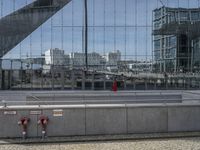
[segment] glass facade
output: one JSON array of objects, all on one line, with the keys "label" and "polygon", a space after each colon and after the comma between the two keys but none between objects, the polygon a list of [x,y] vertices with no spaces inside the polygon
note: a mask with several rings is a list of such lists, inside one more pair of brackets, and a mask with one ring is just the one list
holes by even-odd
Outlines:
[{"label": "glass facade", "polygon": [[193,65],[192,63],[192,69],[195,71],[193,72],[198,72],[199,74],[200,64],[200,58],[199,60],[200,52],[200,38],[196,38],[198,39],[193,40],[193,51],[192,58],[193,62],[192,60]]},{"label": "glass facade", "polygon": [[[154,36],[154,58],[155,62],[159,67],[154,70],[157,72],[181,72],[179,73],[188,72],[193,72],[195,71],[193,66],[196,62],[196,60],[200,59],[200,55],[198,53],[198,48],[199,34],[195,35],[195,33],[198,29],[187,24],[198,24],[199,18],[200,9],[196,8],[178,8],[162,7],[154,10],[154,18],[153,22],[154,26],[154,30],[164,30],[158,35]],[[158,50],[162,54],[160,58],[158,58]],[[161,46],[158,45],[158,41],[161,41]],[[157,12],[162,12],[159,17]],[[157,22],[160,22],[160,24],[157,28]],[[192,31],[190,34],[190,29]]]},{"label": "glass facade", "polygon": [[[193,25],[200,20],[199,0],[129,0],[87,0],[87,12],[86,10],[84,0],[0,0],[0,54],[1,58],[0,65],[0,90],[43,90],[50,89],[54,90],[75,89],[111,90],[113,80],[117,79],[118,83],[120,89],[146,89],[167,88],[160,83],[166,83],[162,73],[169,73],[198,72],[199,64],[199,39],[198,35],[188,37],[185,30],[188,24]],[[179,29],[176,24],[182,25],[180,34],[175,33],[175,29]],[[174,25],[169,28],[168,25]]]}]

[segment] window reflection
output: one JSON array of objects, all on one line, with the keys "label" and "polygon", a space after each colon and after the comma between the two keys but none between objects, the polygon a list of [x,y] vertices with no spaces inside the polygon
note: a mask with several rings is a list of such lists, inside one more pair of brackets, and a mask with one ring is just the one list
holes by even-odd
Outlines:
[{"label": "window reflection", "polygon": [[[194,0],[189,1],[185,0],[180,1],[176,0],[170,0],[166,1],[154,0],[150,1],[144,0],[88,0],[88,52],[87,56],[88,60],[88,68],[86,66],[85,44],[84,9],[83,0],[73,0],[54,15],[43,24],[34,30],[24,41],[14,43],[15,47],[7,52],[5,50],[12,41],[12,35],[7,39],[0,36],[2,41],[0,46],[2,58],[0,71],[1,89],[26,89],[35,90],[51,89],[55,90],[74,89],[83,89],[84,84],[86,89],[110,89],[115,78],[119,80],[120,89],[127,87],[131,89],[145,89],[144,83],[147,81],[144,78],[140,79],[142,73],[149,77],[152,73],[154,76],[166,74],[172,75],[177,74],[184,76],[188,73],[199,77],[200,65],[200,32],[199,30],[200,12],[198,1]],[[6,23],[0,24],[0,28],[5,28],[11,26],[15,27],[15,32],[22,30],[25,32],[25,28],[21,28],[15,25],[14,21],[27,23],[23,20],[25,16],[30,16],[37,18],[33,23],[35,26],[36,20],[40,17],[45,14],[43,8],[49,9],[52,5],[54,0],[39,0],[33,3],[35,9],[31,9],[31,11],[20,11]],[[33,1],[21,0],[2,0],[2,5],[0,5],[1,17],[2,18],[31,3]],[[147,84],[151,90],[153,84],[158,84],[158,79],[151,79]],[[164,82],[160,81],[158,88],[165,88]],[[27,12],[30,14],[23,16],[18,14]],[[124,79],[127,74],[130,76]],[[90,70],[85,73],[86,69]]]}]

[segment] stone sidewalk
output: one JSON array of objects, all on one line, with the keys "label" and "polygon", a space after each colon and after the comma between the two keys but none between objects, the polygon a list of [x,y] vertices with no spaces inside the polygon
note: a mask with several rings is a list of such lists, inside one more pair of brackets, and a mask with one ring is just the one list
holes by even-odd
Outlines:
[{"label": "stone sidewalk", "polygon": [[181,132],[177,133],[164,133],[146,134],[138,134],[120,135],[112,135],[86,136],[81,136],[63,137],[48,137],[44,139],[36,138],[29,138],[24,140],[20,138],[16,139],[0,139],[0,148],[2,145],[19,144],[38,144],[57,143],[68,143],[87,142],[94,142],[117,141],[137,140],[155,140],[170,139],[175,138],[173,139],[182,138],[200,138],[200,132]]},{"label": "stone sidewalk", "polygon": [[26,145],[20,144],[12,144],[0,145],[0,150],[199,150],[200,148],[200,137],[194,137],[192,138],[178,138],[162,139],[158,139],[138,140],[126,140],[114,141],[94,142],[85,142],[65,143],[58,143],[38,144],[24,144]]}]

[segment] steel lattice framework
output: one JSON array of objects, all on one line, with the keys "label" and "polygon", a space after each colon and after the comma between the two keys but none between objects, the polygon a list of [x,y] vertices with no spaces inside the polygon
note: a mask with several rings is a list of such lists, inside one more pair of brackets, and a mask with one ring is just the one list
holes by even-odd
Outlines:
[{"label": "steel lattice framework", "polygon": [[0,57],[2,57],[3,56],[18,44],[39,27],[41,25],[54,15],[57,12],[72,0],[37,0],[32,3],[8,15],[4,17],[0,20]]}]

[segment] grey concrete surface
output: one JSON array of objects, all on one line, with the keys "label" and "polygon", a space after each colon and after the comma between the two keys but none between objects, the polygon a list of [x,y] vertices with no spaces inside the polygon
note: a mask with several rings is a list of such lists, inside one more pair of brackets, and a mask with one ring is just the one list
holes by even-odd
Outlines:
[{"label": "grey concrete surface", "polygon": [[168,108],[168,130],[169,132],[178,131],[200,131],[200,116],[199,118],[200,111],[200,107],[196,106],[197,107],[193,106],[195,107],[174,107]]},{"label": "grey concrete surface", "polygon": [[106,94],[107,95],[129,95],[133,94],[140,95],[147,95],[152,94],[150,95],[166,94],[176,94],[178,95],[184,93],[184,91],[175,91],[177,90],[167,91],[169,90],[163,91],[155,90],[153,91],[119,91],[116,93],[115,93],[111,91],[75,91],[0,91],[0,100],[5,99],[3,100],[10,101],[25,101],[27,96],[40,96],[51,95],[53,98],[55,94],[56,95],[73,95],[78,95],[82,96],[87,95],[94,96],[98,95],[103,96]]},{"label": "grey concrete surface", "polygon": [[107,134],[120,134],[127,133],[126,124],[126,109],[124,108],[90,108],[86,109],[86,134],[88,135]]},{"label": "grey concrete surface", "polygon": [[149,93],[148,95],[138,95],[134,93],[120,94],[109,93],[101,94],[86,94],[82,93],[84,94],[59,94],[54,95],[48,94],[40,94],[32,96],[27,96],[26,101],[27,99],[27,104],[33,104],[36,102],[40,103],[41,104],[59,104],[57,103],[64,104],[83,104],[81,103],[88,104],[92,104],[105,103],[103,104],[110,103],[160,103],[164,102],[173,103],[178,103],[182,102],[182,95],[180,94],[168,94],[162,93],[164,94],[157,93],[159,94],[153,94]]},{"label": "grey concrete surface", "polygon": [[21,117],[28,117],[30,118],[30,122],[28,128],[27,127],[28,135],[26,136],[35,137],[37,136],[37,120],[38,120],[37,116],[33,116],[29,115],[29,111],[27,110],[18,110],[16,115],[4,115],[4,112],[6,111],[0,111],[0,137],[2,138],[6,138],[21,137],[22,129],[18,124],[18,120],[19,121]]},{"label": "grey concrete surface", "polygon": [[[133,134],[140,133],[144,134],[149,133],[160,133],[177,132],[200,131],[200,104],[187,104],[179,103],[177,104],[138,104],[124,105],[120,104],[89,105],[74,105],[46,106],[48,105],[40,106],[9,106],[6,108],[0,107],[0,138],[10,138],[21,137],[21,133],[22,129],[17,123],[22,116],[30,117],[31,121],[28,127],[28,137],[41,137],[41,127],[37,124],[38,118],[42,115],[30,115],[30,111],[40,110],[41,114],[45,115],[49,117],[49,123],[47,126],[47,137],[62,136],[91,135],[104,135],[127,134]],[[62,116],[54,116],[54,111],[59,109],[63,110]],[[7,111],[17,111],[17,115],[5,115],[4,112]]]},{"label": "grey concrete surface", "polygon": [[168,124],[167,126],[168,121],[167,108],[149,107],[151,108],[128,108],[127,113],[128,119],[127,124],[128,122],[128,133],[153,133],[168,132]]},{"label": "grey concrete surface", "polygon": [[[79,108],[74,108],[72,109],[67,109],[63,110],[63,117],[54,117],[52,111],[53,110],[45,110],[43,111],[43,115],[48,116],[50,121],[47,129],[47,136],[64,136],[81,135],[85,135],[85,109]],[[40,129],[38,134],[39,136],[41,135],[41,131]]]},{"label": "grey concrete surface", "polygon": [[[110,104],[108,103],[114,104],[121,103],[119,104],[141,103],[179,103],[183,101],[185,102],[188,101],[192,101],[193,97],[192,98],[189,94],[186,95],[189,95],[186,100],[183,96],[183,91],[136,91],[138,92],[130,91],[119,91],[115,93],[111,91],[97,91],[99,92],[93,91],[0,91],[0,105],[2,105],[1,101],[4,100],[7,104],[8,105],[25,105],[25,104],[29,105],[40,104],[40,105],[47,104],[55,105],[60,104]],[[195,97],[195,100],[198,100],[199,103],[200,95],[197,97]]]}]

